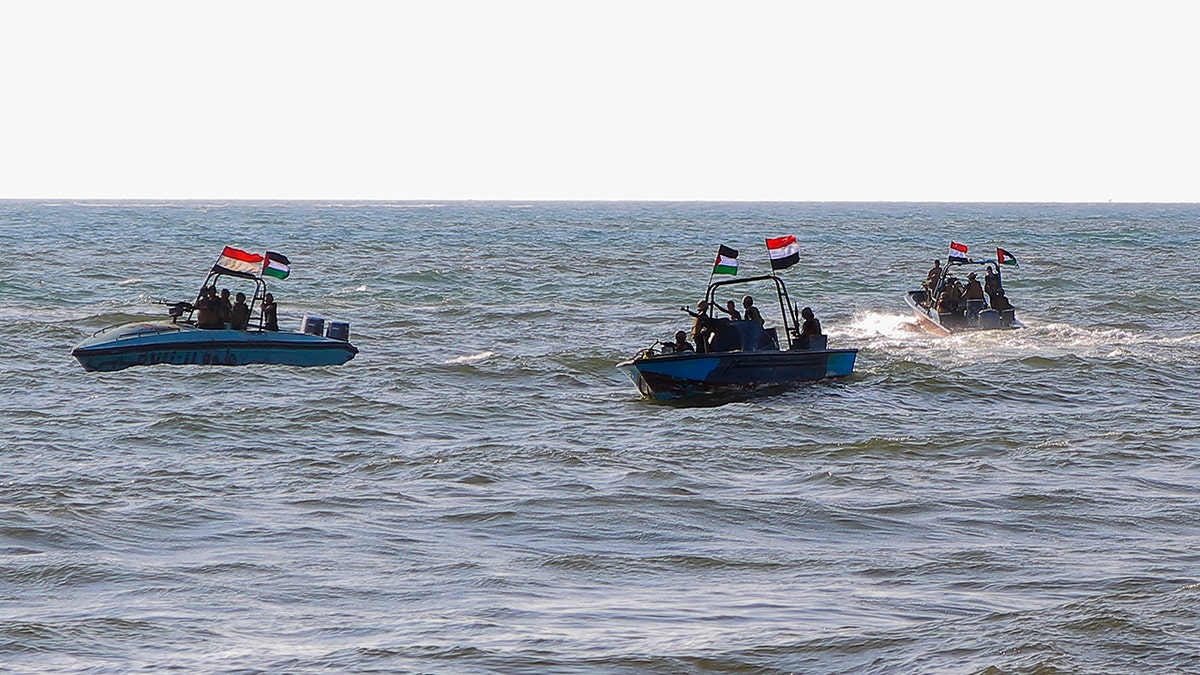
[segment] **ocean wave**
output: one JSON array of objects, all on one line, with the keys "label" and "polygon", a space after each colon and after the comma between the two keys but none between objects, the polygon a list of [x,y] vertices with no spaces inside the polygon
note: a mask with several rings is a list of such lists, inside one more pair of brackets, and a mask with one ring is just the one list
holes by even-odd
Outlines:
[{"label": "ocean wave", "polygon": [[[198,203],[0,204],[0,226],[23,269],[0,275],[0,420],[4,425],[0,576],[13,603],[42,618],[0,630],[3,667],[34,672],[154,671],[164,656],[184,671],[796,672],[1077,671],[1197,670],[1192,565],[1200,429],[1195,418],[1197,319],[1185,284],[1176,307],[1138,306],[1161,276],[1135,269],[1126,281],[1088,264],[1120,245],[1112,260],[1194,249],[1196,206],[1168,207],[1166,217],[1127,207],[1082,230],[1097,207],[1024,205],[297,203],[268,201],[209,207]],[[806,261],[785,273],[791,293],[819,310],[833,346],[859,348],[855,375],[695,405],[647,402],[613,365],[689,323],[678,309],[704,291],[716,237],[745,247],[743,277],[766,265],[748,253],[766,230],[801,234]],[[162,281],[164,297],[188,297],[231,232],[249,226],[247,238],[276,242],[297,264],[280,288],[286,310],[352,318],[358,357],[340,367],[146,367],[87,374],[68,354],[80,337],[106,325],[166,316],[139,278]],[[943,248],[948,228],[1011,241],[1027,267],[1010,277],[1027,329],[937,337],[921,332],[893,293],[919,274],[903,262]],[[1063,268],[1034,264],[1063,249],[1082,262]],[[94,274],[60,267],[64,254],[90,260]],[[1109,288],[1125,288],[1136,301],[1111,305]]]},{"label": "ocean wave", "polygon": [[456,357],[442,362],[447,365],[454,365],[473,364],[483,362],[496,356],[495,352],[489,351],[485,351],[474,354]]}]

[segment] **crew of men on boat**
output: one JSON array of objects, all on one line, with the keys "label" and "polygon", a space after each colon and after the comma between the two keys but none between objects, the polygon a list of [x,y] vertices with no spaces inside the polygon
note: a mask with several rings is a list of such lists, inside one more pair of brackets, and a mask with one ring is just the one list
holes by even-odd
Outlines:
[{"label": "crew of men on boat", "polygon": [[[203,287],[195,304],[197,328],[219,330],[224,329],[245,330],[249,327],[250,310],[244,293],[238,292],[231,303],[229,289],[222,289],[218,295],[215,285]],[[260,315],[263,330],[278,331],[277,305],[271,293],[265,293]]]},{"label": "crew of men on boat", "polygon": [[[677,354],[693,352],[710,353],[730,350],[721,346],[720,334],[732,328],[732,322],[756,322],[760,327],[764,324],[764,320],[758,308],[754,304],[752,296],[747,295],[742,298],[742,309],[738,310],[734,300],[728,300],[724,306],[717,303],[711,305],[705,300],[698,301],[695,312],[685,307],[680,308],[694,318],[690,335],[696,346],[688,341],[688,333],[681,330],[675,333],[674,342],[662,343],[660,351],[664,354]],[[806,307],[800,312],[804,320],[800,332],[800,340],[806,344],[810,336],[822,336],[820,323],[810,307]],[[712,309],[718,310],[726,314],[729,318],[713,316]]]},{"label": "crew of men on boat", "polygon": [[924,306],[934,303],[934,307],[939,314],[954,314],[961,315],[968,312],[977,312],[985,308],[983,302],[986,295],[987,306],[999,312],[1014,308],[1008,300],[1003,289],[1000,275],[992,265],[986,265],[985,280],[981,285],[975,272],[968,273],[965,286],[957,277],[950,275],[941,265],[940,261],[935,259],[925,281],[922,285],[926,292]]}]

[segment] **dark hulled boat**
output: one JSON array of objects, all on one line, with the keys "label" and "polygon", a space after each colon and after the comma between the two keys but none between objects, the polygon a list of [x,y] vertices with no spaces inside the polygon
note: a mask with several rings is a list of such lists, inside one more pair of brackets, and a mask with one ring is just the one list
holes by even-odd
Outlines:
[{"label": "dark hulled boat", "polygon": [[[935,277],[929,277],[921,289],[906,291],[905,302],[913,312],[920,326],[930,333],[943,336],[965,332],[985,330],[1010,330],[1025,327],[1015,316],[1015,309],[1008,300],[1002,284],[1000,260],[1007,257],[1015,263],[1015,257],[1002,249],[997,249],[997,260],[975,260],[960,256],[950,256]],[[988,266],[988,279],[983,285],[983,298],[967,299],[954,292],[943,293],[962,286],[955,271]],[[964,255],[967,247],[952,243],[952,252],[955,246],[960,246]],[[968,278],[973,279],[977,276],[975,272],[968,272]],[[931,275],[938,270],[936,266],[931,271]]]},{"label": "dark hulled boat", "polygon": [[[301,366],[339,365],[347,362],[359,352],[349,341],[349,323],[329,322],[317,317],[305,317],[298,332],[274,330],[262,311],[267,293],[266,284],[260,273],[250,263],[226,262],[239,267],[233,268],[222,265],[231,249],[227,248],[206,279],[195,302],[181,302],[170,305],[169,320],[143,321],[108,327],[98,331],[75,347],[71,352],[86,371],[114,371],[138,365],[170,364],[177,365],[225,365],[270,364]],[[224,276],[248,280],[255,284],[248,307],[249,321],[245,328],[233,328],[223,323],[216,327],[203,327],[193,318],[207,287],[215,287],[217,280]],[[233,250],[238,254],[257,259],[265,265],[264,257]]]},{"label": "dark hulled boat", "polygon": [[[710,343],[703,346],[701,352],[674,353],[661,343],[640,352],[632,359],[620,363],[617,367],[629,377],[646,397],[667,400],[780,385],[849,375],[853,370],[857,349],[827,349],[826,335],[801,335],[798,308],[791,303],[783,280],[773,274],[741,279],[722,280],[710,284],[706,293],[707,319],[717,326]],[[778,327],[767,328],[759,321],[719,319],[712,315],[716,291],[723,287],[765,281],[774,283],[783,320],[782,336]]]}]

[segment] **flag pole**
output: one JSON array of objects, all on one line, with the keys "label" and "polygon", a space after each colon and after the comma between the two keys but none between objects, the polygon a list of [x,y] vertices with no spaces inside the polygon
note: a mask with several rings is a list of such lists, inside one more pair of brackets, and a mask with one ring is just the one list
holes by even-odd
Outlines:
[{"label": "flag pole", "polygon": [[[710,275],[705,290],[705,299],[707,299],[707,289],[711,286],[717,267],[722,261],[724,251],[727,247],[723,244],[720,243],[717,256],[710,268]],[[730,249],[733,254],[733,258],[736,264],[737,250]],[[736,266],[734,273],[736,276]]]},{"label": "flag pole", "polygon": [[772,277],[776,277],[776,270],[771,260],[770,255],[769,239],[765,239],[764,244],[767,249],[768,253],[768,264],[770,269],[770,273]]},{"label": "flag pole", "polygon": [[[711,286],[713,277],[715,276],[716,262],[715,260],[710,267],[710,274],[703,293],[702,300],[707,300],[708,295],[708,291]],[[711,308],[706,308],[705,314],[708,315]],[[717,260],[720,260],[720,252],[718,252]]]},{"label": "flag pole", "polygon": [[[708,289],[711,285],[715,275],[716,263],[715,261],[710,267],[710,274],[704,290],[704,299],[707,299],[707,295]],[[720,258],[720,254],[719,252],[717,260],[721,259]]]}]

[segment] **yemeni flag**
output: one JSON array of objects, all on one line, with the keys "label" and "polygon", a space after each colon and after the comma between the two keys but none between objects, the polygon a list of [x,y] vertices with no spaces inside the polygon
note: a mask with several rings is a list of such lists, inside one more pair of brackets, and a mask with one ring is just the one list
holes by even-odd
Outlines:
[{"label": "yemeni flag", "polygon": [[267,251],[266,254],[262,271],[262,275],[283,279],[287,278],[290,273],[290,260],[285,256],[275,252]]},{"label": "yemeni flag", "polygon": [[783,237],[773,238],[767,238],[766,241],[772,270],[780,270],[785,269],[799,262],[799,249],[794,236],[788,235]]},{"label": "yemeni flag", "polygon": [[712,272],[713,275],[719,274],[736,275],[738,270],[738,250],[728,247],[724,245],[720,245],[717,257]]},{"label": "yemeni flag", "polygon": [[1015,256],[1009,252],[1001,248],[997,247],[997,262],[1001,265],[1009,265],[1019,267],[1019,265]]},{"label": "yemeni flag", "polygon": [[967,254],[968,250],[968,246],[957,242],[951,241],[948,256],[948,260],[951,262],[967,262],[968,258]]},{"label": "yemeni flag", "polygon": [[213,272],[219,272],[236,276],[251,278],[258,278],[264,259],[262,255],[250,253],[227,246],[223,250],[217,262],[212,269]]}]

